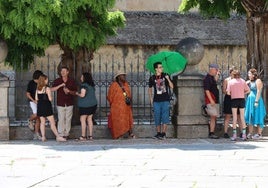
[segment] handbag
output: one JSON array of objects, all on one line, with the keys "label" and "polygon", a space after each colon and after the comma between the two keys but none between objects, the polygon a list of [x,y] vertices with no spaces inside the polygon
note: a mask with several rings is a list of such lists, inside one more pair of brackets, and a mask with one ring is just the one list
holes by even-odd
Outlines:
[{"label": "handbag", "polygon": [[127,105],[131,105],[132,102],[130,97],[128,97],[126,92],[123,86],[121,86],[119,82],[117,82],[121,88],[123,92],[123,94],[125,98],[125,102]]}]

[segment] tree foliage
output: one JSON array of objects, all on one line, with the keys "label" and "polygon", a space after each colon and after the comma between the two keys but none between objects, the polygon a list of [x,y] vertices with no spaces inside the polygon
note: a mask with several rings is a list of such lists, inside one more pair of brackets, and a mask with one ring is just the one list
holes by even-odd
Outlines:
[{"label": "tree foliage", "polygon": [[214,17],[226,19],[230,17],[233,14],[241,14],[246,13],[247,39],[247,69],[253,67],[257,69],[259,73],[261,78],[267,79],[268,77],[267,56],[268,58],[268,43],[267,39],[268,35],[267,31],[268,23],[268,0],[183,0],[181,5],[178,10],[181,12],[188,12],[191,8],[195,8],[199,9],[201,14],[208,17]]},{"label": "tree foliage", "polygon": [[109,11],[114,5],[116,0],[32,0],[0,0],[0,37],[6,41],[8,45],[9,51],[6,61],[10,65],[14,66],[23,60],[25,68],[29,63],[33,62],[34,55],[43,55],[46,48],[52,44],[58,44],[64,49],[69,49],[75,52],[85,48],[90,51],[94,51],[104,44],[107,37],[116,34],[116,29],[125,25],[125,18],[122,12],[118,11]]},{"label": "tree foliage", "polygon": [[[203,15],[207,17],[217,17],[222,19],[226,19],[230,17],[232,13],[239,14],[239,15],[247,13],[246,12],[244,5],[243,7],[243,2],[247,1],[246,4],[251,4],[255,7],[257,1],[253,0],[182,0],[182,2],[179,8],[179,12],[185,13],[189,11],[189,10],[193,8],[197,8],[200,12]],[[268,0],[262,0],[266,3],[265,10],[267,7]]]}]

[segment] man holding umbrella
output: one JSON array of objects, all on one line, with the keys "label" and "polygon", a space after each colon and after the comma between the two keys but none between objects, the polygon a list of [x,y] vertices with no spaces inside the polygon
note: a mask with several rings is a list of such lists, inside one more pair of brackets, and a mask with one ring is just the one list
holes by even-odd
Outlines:
[{"label": "man holding umbrella", "polygon": [[[151,104],[152,106],[153,104],[154,116],[155,124],[157,133],[154,137],[154,138],[161,139],[165,139],[166,137],[167,124],[169,123],[169,100],[170,100],[168,92],[168,88],[169,86],[172,90],[174,86],[168,74],[163,73],[163,67],[161,62],[157,62],[153,64],[153,65],[155,72],[155,74],[150,77],[149,80],[149,90],[148,88],[149,97]],[[154,94],[153,96],[152,89],[153,87],[154,89]]]}]

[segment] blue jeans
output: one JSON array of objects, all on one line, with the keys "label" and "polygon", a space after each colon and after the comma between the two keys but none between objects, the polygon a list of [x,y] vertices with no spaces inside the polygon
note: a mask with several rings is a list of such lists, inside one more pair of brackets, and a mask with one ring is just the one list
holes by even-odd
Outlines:
[{"label": "blue jeans", "polygon": [[154,115],[155,125],[158,126],[164,124],[168,124],[170,122],[169,117],[169,103],[170,105],[169,101],[164,101],[162,102],[155,102],[153,103]]}]

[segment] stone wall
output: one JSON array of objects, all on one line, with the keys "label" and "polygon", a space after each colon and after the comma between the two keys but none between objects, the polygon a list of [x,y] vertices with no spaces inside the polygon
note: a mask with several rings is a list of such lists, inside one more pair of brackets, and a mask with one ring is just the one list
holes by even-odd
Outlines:
[{"label": "stone wall", "polygon": [[176,12],[125,12],[125,16],[127,21],[126,27],[118,31],[118,35],[115,37],[109,38],[107,42],[108,44],[125,45],[175,45],[182,39],[188,37],[192,37],[197,39],[205,45],[214,45],[227,46],[231,45],[238,46],[246,46],[246,21],[244,17],[233,17],[225,21],[217,19],[205,19],[197,14],[191,14],[183,15]]},{"label": "stone wall", "polygon": [[116,0],[116,2],[114,10],[129,11],[177,11],[179,6],[181,2],[181,0],[139,0]]}]

